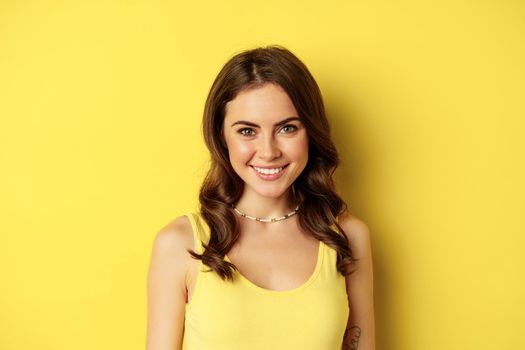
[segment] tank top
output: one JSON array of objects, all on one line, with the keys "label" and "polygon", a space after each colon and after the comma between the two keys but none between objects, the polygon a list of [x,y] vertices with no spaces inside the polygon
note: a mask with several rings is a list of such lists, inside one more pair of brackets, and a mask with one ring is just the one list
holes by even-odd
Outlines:
[{"label": "tank top", "polygon": [[[204,272],[211,269],[199,259],[199,271],[196,277],[194,292],[190,301],[186,304],[182,350],[340,350],[350,310],[347,295],[345,278],[336,269],[337,251],[320,241],[315,270],[308,280],[298,287],[290,290],[278,291],[263,288],[251,282],[234,269],[234,282],[222,280],[214,271]],[[185,214],[189,219],[193,230],[196,252],[202,255],[203,249],[201,241],[207,243],[210,236],[209,226],[198,212],[189,212]],[[225,260],[231,262],[226,255]]]}]

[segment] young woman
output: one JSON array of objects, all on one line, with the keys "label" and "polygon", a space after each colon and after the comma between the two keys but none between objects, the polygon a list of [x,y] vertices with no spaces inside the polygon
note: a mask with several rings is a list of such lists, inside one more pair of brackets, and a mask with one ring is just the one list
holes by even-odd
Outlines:
[{"label": "young woman", "polygon": [[203,123],[204,138],[211,155],[211,165],[200,191],[200,210],[179,216],[159,231],[154,240],[148,275],[148,307],[147,350],[271,350],[277,349],[298,350],[375,349],[372,258],[368,226],[363,221],[348,213],[346,204],[335,191],[332,175],[338,165],[338,154],[332,141],[320,90],[306,66],[286,48],[274,45],[245,51],[237,54],[226,63],[214,81],[205,104]]}]

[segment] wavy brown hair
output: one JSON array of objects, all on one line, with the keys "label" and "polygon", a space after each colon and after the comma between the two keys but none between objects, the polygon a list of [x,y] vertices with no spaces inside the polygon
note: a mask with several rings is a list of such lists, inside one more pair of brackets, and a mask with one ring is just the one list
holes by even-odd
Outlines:
[{"label": "wavy brown hair", "polygon": [[[347,209],[347,205],[336,193],[332,176],[339,163],[338,153],[330,136],[330,130],[320,90],[313,77],[303,62],[287,49],[279,45],[273,45],[244,51],[234,55],[221,69],[213,83],[206,100],[202,123],[202,129],[205,142],[211,156],[210,168],[202,184],[199,195],[200,212],[210,229],[210,242],[203,242],[203,254],[188,250],[194,258],[199,259],[213,270],[224,280],[233,280],[233,269],[238,270],[234,264],[224,260],[224,256],[228,253],[239,237],[239,230],[235,212],[232,207],[240,198],[243,191],[244,182],[236,173],[231,165],[227,148],[222,132],[226,103],[234,99],[239,92],[246,89],[256,88],[268,83],[278,84],[286,91],[294,105],[307,132],[309,143],[309,154],[307,166],[294,182],[291,201],[299,206],[298,219],[301,228],[337,251],[337,270],[345,276],[353,272],[348,271],[348,266],[358,260],[354,258],[343,230],[336,221],[337,216]],[[334,231],[330,226],[334,224],[340,232]]]}]

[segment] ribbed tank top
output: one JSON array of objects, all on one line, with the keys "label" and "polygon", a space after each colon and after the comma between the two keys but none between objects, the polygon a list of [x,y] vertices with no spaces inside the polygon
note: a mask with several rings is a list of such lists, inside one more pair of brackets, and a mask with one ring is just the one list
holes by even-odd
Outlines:
[{"label": "ribbed tank top", "polygon": [[[196,279],[194,292],[186,308],[183,342],[182,350],[340,350],[350,310],[347,297],[345,278],[336,269],[336,251],[320,240],[316,266],[314,272],[306,282],[295,289],[280,291],[269,290],[258,286],[234,269],[234,282],[222,280],[214,271],[206,272],[209,268],[199,260],[199,270]],[[190,212],[185,214],[191,222],[195,241],[195,251],[200,254],[204,251],[201,242],[207,243],[210,235],[209,227],[198,212]],[[225,260],[231,262],[226,255]]]}]

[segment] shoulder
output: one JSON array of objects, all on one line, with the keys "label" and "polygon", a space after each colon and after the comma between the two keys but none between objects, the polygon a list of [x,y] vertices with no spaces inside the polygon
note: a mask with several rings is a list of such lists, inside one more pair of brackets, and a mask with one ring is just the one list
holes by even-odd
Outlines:
[{"label": "shoulder", "polygon": [[370,254],[370,240],[371,240],[369,227],[364,221],[351,214],[347,210],[338,216],[338,222],[348,239],[352,250],[354,254],[358,257],[366,256]]},{"label": "shoulder", "polygon": [[156,234],[153,241],[152,254],[151,258],[152,262],[156,262],[155,266],[163,270],[167,273],[180,274],[186,274],[192,258],[187,251],[194,248],[194,242],[192,229],[190,221],[184,214],[175,218],[167,224],[159,229]]},{"label": "shoulder", "polygon": [[191,223],[187,216],[182,215],[175,218],[167,224],[157,231],[153,244],[165,250],[178,250],[181,248],[193,248],[193,235]]}]

